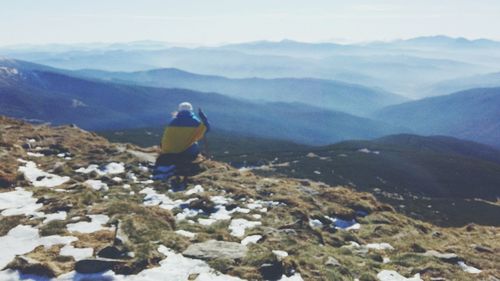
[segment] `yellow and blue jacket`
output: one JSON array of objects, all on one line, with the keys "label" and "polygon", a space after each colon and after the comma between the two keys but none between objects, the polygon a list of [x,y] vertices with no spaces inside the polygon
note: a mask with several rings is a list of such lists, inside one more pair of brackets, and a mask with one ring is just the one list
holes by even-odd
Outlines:
[{"label": "yellow and blue jacket", "polygon": [[180,111],[164,130],[164,132],[161,144],[161,154],[173,154],[185,152],[196,155],[199,153],[197,142],[203,138],[205,133],[209,130],[210,126],[206,117],[200,110],[200,114],[201,122],[193,112],[189,111]]}]

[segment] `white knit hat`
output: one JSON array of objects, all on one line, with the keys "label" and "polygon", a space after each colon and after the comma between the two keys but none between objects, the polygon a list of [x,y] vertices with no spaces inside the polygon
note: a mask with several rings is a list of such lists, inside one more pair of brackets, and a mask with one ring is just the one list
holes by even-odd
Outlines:
[{"label": "white knit hat", "polygon": [[193,109],[193,105],[192,107],[191,103],[187,102],[184,102],[180,103],[178,107],[178,111],[192,111]]}]

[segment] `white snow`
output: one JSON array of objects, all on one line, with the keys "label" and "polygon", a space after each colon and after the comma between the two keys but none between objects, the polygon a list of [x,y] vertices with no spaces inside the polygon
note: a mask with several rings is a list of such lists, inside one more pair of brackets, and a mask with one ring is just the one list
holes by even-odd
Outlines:
[{"label": "white snow", "polygon": [[388,243],[370,243],[365,246],[370,249],[381,250],[394,250],[394,247]]},{"label": "white snow", "polygon": [[0,74],[5,74],[10,76],[19,74],[19,73],[18,69],[15,68],[2,66],[1,68],[0,66]]},{"label": "white snow", "polygon": [[313,228],[321,228],[323,227],[323,223],[319,220],[315,219],[310,219],[309,221],[309,225]]},{"label": "white snow", "polygon": [[72,232],[89,233],[95,232],[101,230],[110,230],[110,228],[101,226],[108,222],[109,218],[107,215],[97,214],[99,215],[88,215],[88,217],[92,219],[91,220],[90,222],[79,222],[71,224],[67,224],[67,227],[68,231]]},{"label": "white snow", "polygon": [[223,196],[212,196],[211,195],[210,200],[217,205],[226,205],[233,200],[231,198],[227,198]]},{"label": "white snow", "polygon": [[185,192],[185,195],[190,195],[204,192],[204,188],[200,185],[196,185],[196,186],[189,190]]},{"label": "white snow", "polygon": [[209,218],[215,220],[227,220],[231,219],[231,214],[235,213],[236,212],[245,213],[249,213],[250,211],[249,209],[237,207],[229,211],[225,208],[227,207],[222,205],[218,205],[214,208],[216,208],[216,212],[212,213]]},{"label": "white snow", "polygon": [[24,166],[20,166],[18,170],[24,174],[25,179],[31,182],[33,186],[38,187],[53,187],[58,186],[70,180],[70,178],[66,176],[63,177],[45,172],[37,168],[37,164],[31,161],[27,161]]},{"label": "white snow", "polygon": [[115,182],[119,183],[123,181],[123,179],[119,177],[114,177],[111,179]]},{"label": "white snow", "polygon": [[253,243],[257,243],[262,237],[262,235],[252,235],[245,237],[242,241],[241,239],[241,244],[246,246],[247,245]]},{"label": "white snow", "polygon": [[112,162],[101,168],[99,168],[99,166],[95,164],[92,164],[85,168],[82,167],[74,171],[81,173],[87,174],[92,172],[96,172],[99,176],[107,175],[120,174],[125,172],[125,168],[123,163],[120,163]]},{"label": "white snow", "polygon": [[120,163],[112,162],[108,164],[105,167],[103,172],[106,174],[120,174],[125,172],[125,168],[123,163]]},{"label": "white snow", "polygon": [[208,218],[208,219],[203,218],[199,218],[198,221],[198,223],[205,226],[209,226],[216,222],[217,222],[217,220]]},{"label": "white snow", "polygon": [[37,199],[32,197],[33,193],[26,190],[20,187],[16,187],[14,191],[0,193],[0,210],[2,210],[1,215],[4,216],[22,215],[39,217],[44,214],[41,212],[35,212],[44,205],[40,203],[37,204]]},{"label": "white snow", "polygon": [[189,203],[191,201],[174,200],[176,201],[174,201],[166,195],[157,193],[153,188],[149,187],[143,189],[138,193],[145,194],[147,195],[144,198],[144,205],[150,206],[154,206],[156,205],[162,208],[169,210],[171,210],[185,203]]},{"label": "white snow", "polygon": [[361,148],[363,149],[359,149],[358,152],[363,153],[365,153],[370,154],[370,153],[378,155],[380,154],[380,151],[372,151],[367,148]]},{"label": "white snow", "polygon": [[93,248],[75,248],[71,245],[65,245],[60,251],[60,255],[68,256],[72,256],[75,260],[76,261],[84,259],[90,257],[92,257],[93,253]]},{"label": "white snow", "polygon": [[303,281],[303,279],[300,274],[301,273],[295,273],[295,274],[289,277],[285,275],[284,274],[280,280],[281,281]]},{"label": "white snow", "polygon": [[476,274],[483,272],[479,269],[472,266],[466,265],[463,261],[459,261],[458,264],[460,268],[464,271],[468,273],[475,274]]},{"label": "white snow", "polygon": [[50,222],[50,221],[59,220],[65,220],[67,217],[67,213],[64,211],[59,211],[59,212],[51,214],[45,214],[45,218],[43,222],[44,224]]},{"label": "white snow", "polygon": [[194,217],[203,212],[202,210],[196,210],[188,208],[184,208],[182,212],[177,214],[176,215],[176,221],[180,221],[184,220],[188,218]]},{"label": "white snow", "polygon": [[252,214],[252,217],[255,219],[260,220],[262,217],[262,215],[258,214]]},{"label": "white snow", "polygon": [[239,278],[222,274],[213,269],[204,261],[185,257],[181,254],[176,253],[162,245],[158,249],[158,251],[166,256],[166,258],[159,262],[160,266],[158,267],[146,269],[135,275],[118,275],[111,271],[97,274],[78,274],[75,271],[59,276],[58,280],[63,281],[105,280],[114,281],[136,281],[179,280],[188,280],[189,276],[195,274],[199,274],[195,280],[198,281],[243,281]]},{"label": "white snow", "polygon": [[109,188],[107,184],[102,182],[101,180],[92,180],[90,179],[86,181],[85,180],[84,185],[88,186],[88,187],[98,191],[100,190],[107,191]]},{"label": "white snow", "polygon": [[238,237],[243,237],[247,228],[252,228],[261,225],[261,221],[249,221],[245,219],[233,219],[230,224],[229,227],[230,232],[231,230],[231,235]]},{"label": "white snow", "polygon": [[27,154],[29,157],[33,157],[40,158],[38,157],[43,157],[46,155],[39,153],[27,152]]},{"label": "white snow", "polygon": [[82,167],[74,171],[78,173],[82,173],[86,174],[90,173],[94,171],[97,173],[100,173],[99,166],[95,164],[92,164],[85,168]]},{"label": "white snow", "polygon": [[392,270],[383,270],[377,274],[377,278],[381,281],[424,281],[420,278],[420,274],[417,273],[417,274],[413,276],[415,277],[407,278]]},{"label": "white snow", "polygon": [[283,260],[284,258],[288,257],[288,253],[286,251],[278,250],[273,250],[272,253],[276,256],[279,261]]},{"label": "white snow", "polygon": [[324,217],[328,219],[332,222],[336,229],[351,230],[359,230],[361,227],[361,225],[354,220],[351,220],[349,221],[336,218],[332,218],[327,216]]},{"label": "white snow", "polygon": [[0,268],[4,268],[16,255],[21,255],[30,252],[38,246],[41,245],[48,247],[58,244],[68,244],[78,239],[76,237],[55,235],[42,237],[39,236],[38,229],[25,225],[18,225],[12,229],[4,236],[0,237],[0,245],[2,245],[2,253],[0,256]]},{"label": "white snow", "polygon": [[182,236],[189,238],[193,238],[197,235],[194,233],[189,231],[183,230],[176,230],[175,233]]}]

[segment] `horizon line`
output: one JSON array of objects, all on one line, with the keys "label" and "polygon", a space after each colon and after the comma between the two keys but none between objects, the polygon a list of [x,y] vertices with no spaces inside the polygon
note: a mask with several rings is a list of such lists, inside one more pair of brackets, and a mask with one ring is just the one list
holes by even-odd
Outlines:
[{"label": "horizon line", "polygon": [[[458,36],[454,36],[442,34],[433,34],[433,35],[412,36],[412,37],[400,38],[365,40],[352,40],[347,38],[343,38],[320,40],[299,40],[291,38],[273,39],[260,39],[244,41],[226,41],[206,43],[190,42],[182,42],[164,41],[160,39],[140,39],[125,41],[89,41],[67,42],[58,42],[36,43],[27,42],[6,44],[0,44],[0,48],[18,48],[41,47],[45,47],[57,45],[61,46],[84,45],[112,45],[116,44],[145,43],[158,43],[171,45],[170,47],[216,47],[234,44],[243,44],[265,42],[273,43],[286,42],[286,41],[310,44],[324,44],[355,45],[359,45],[375,43],[388,43],[400,41],[404,41],[422,38],[439,38],[439,37],[457,40],[463,39],[470,42],[484,40],[496,42],[500,42],[500,38],[475,37]],[[102,46],[106,48],[110,46]]]}]

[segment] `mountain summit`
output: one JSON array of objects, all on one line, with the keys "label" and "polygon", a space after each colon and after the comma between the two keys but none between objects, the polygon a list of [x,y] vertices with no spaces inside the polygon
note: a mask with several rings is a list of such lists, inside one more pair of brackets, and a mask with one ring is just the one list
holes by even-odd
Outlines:
[{"label": "mountain summit", "polygon": [[0,260],[0,280],[23,278],[66,280],[390,280],[427,280],[431,279],[468,280],[476,279],[493,280],[499,273],[497,228],[471,225],[461,228],[442,228],[397,214],[390,206],[378,202],[371,194],[311,181],[269,176],[262,177],[245,170],[237,170],[225,164],[207,160],[202,165],[204,171],[190,179],[187,189],[173,192],[165,182],[152,181],[149,166],[154,157],[154,148],[142,149],[129,144],[112,144],[102,138],[73,126],[52,127],[36,126],[2,117],[0,121],[1,136],[0,149],[0,181],[3,188],[0,194],[0,240],[3,250]]}]

